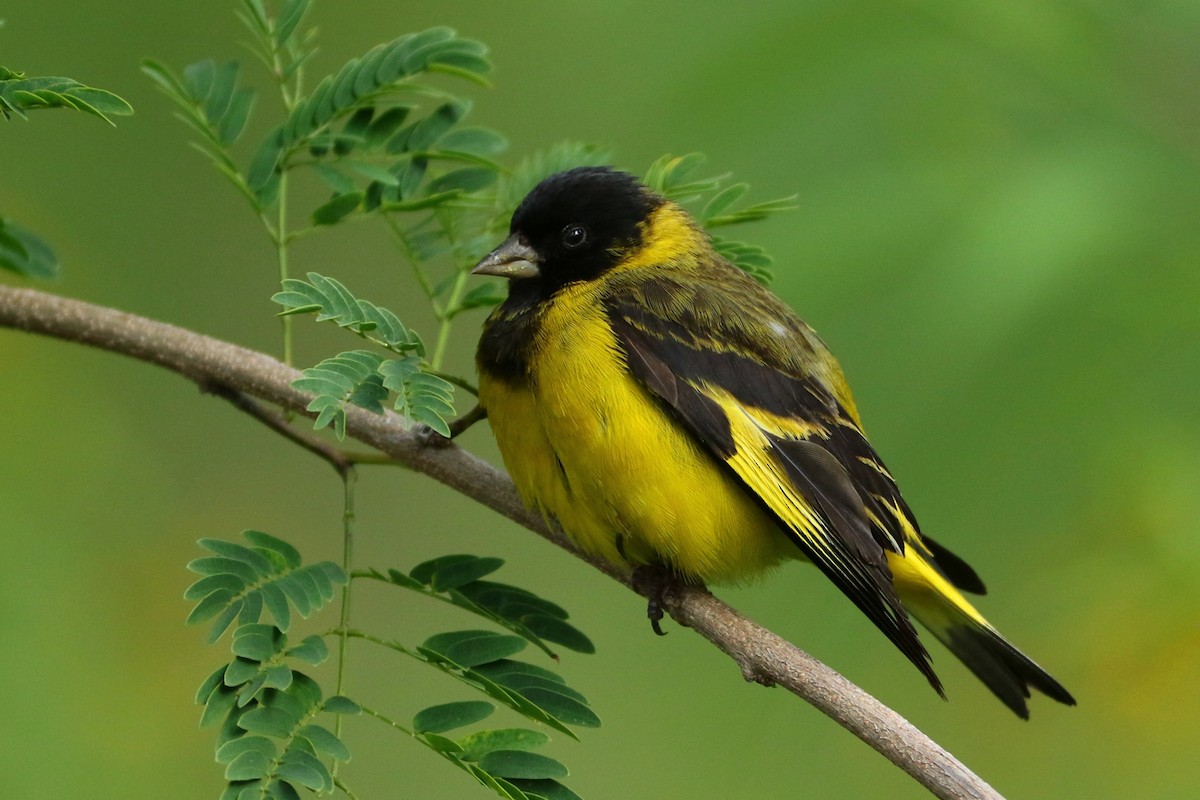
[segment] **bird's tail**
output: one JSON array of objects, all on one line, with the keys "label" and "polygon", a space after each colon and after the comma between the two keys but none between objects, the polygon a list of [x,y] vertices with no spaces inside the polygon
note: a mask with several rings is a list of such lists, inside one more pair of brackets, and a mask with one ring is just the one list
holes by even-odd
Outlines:
[{"label": "bird's tail", "polygon": [[1030,687],[1037,689],[1052,698],[1067,705],[1075,705],[1075,700],[1064,687],[993,628],[934,563],[932,554],[919,552],[921,548],[910,542],[903,555],[887,554],[898,595],[911,614],[965,664],[994,694],[1020,717],[1028,719],[1026,699],[1030,697]]}]

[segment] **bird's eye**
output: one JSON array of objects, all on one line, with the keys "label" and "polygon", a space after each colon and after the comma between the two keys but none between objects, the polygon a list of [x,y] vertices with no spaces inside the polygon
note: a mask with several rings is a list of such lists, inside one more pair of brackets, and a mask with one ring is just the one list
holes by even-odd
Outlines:
[{"label": "bird's eye", "polygon": [[574,249],[583,245],[588,239],[588,229],[582,225],[576,224],[570,224],[565,227],[562,232],[561,237],[563,245],[569,249]]}]

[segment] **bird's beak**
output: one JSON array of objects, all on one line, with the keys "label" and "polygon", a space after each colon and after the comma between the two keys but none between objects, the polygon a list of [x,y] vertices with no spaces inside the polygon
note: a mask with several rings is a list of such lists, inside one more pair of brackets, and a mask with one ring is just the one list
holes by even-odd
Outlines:
[{"label": "bird's beak", "polygon": [[476,275],[489,275],[512,279],[536,278],[541,274],[539,268],[540,258],[534,249],[515,233],[483,258],[470,272]]}]

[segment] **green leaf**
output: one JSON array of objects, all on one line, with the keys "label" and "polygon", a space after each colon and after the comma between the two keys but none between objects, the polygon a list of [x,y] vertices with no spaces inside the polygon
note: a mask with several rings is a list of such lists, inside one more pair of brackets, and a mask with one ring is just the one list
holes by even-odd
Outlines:
[{"label": "green leaf", "polygon": [[275,23],[273,34],[276,45],[280,49],[284,48],[291,39],[307,13],[311,5],[310,0],[289,0],[283,7],[278,18]]},{"label": "green leaf", "polygon": [[599,727],[601,722],[597,715],[582,703],[559,692],[544,688],[530,688],[520,692],[528,699],[561,720],[569,724],[586,727]]},{"label": "green leaf", "polygon": [[431,181],[426,188],[426,194],[433,195],[454,191],[467,192],[474,192],[487,187],[495,182],[497,176],[495,170],[484,167],[467,167],[446,173]]},{"label": "green leaf", "polygon": [[219,590],[227,592],[231,596],[240,592],[246,587],[247,583],[237,576],[226,573],[208,576],[197,581],[187,588],[184,594],[184,599],[191,600],[197,600],[205,597],[214,592]]},{"label": "green leaf", "polygon": [[[210,692],[204,703],[200,726],[205,727],[226,719],[237,704],[237,692],[231,688],[222,684]],[[217,673],[223,674],[224,666]]]},{"label": "green leaf", "polygon": [[422,589],[425,585],[423,582],[415,580],[395,569],[388,569],[388,580],[392,583],[405,588],[416,589]]},{"label": "green leaf", "polygon": [[470,561],[460,561],[440,567],[430,576],[429,585],[436,591],[446,591],[457,588],[469,582],[476,580],[497,570],[504,564],[504,560],[497,558],[491,558],[473,557]]},{"label": "green leaf", "polygon": [[760,282],[765,284],[770,282],[772,275],[769,269],[772,259],[765,253],[761,247],[727,240],[714,236],[712,240],[715,250],[736,266],[742,269]]},{"label": "green leaf", "polygon": [[[291,152],[312,144],[315,137],[323,135],[334,121],[348,115],[352,121],[343,131],[348,137],[335,139],[335,153],[344,154],[355,140],[378,142],[400,123],[394,114],[373,131],[368,121],[373,114],[378,99],[397,87],[397,82],[428,69],[425,47],[470,41],[457,39],[449,28],[437,28],[414,35],[407,35],[373,48],[360,57],[349,60],[335,73],[319,81],[313,93],[296,104],[281,129],[281,143]],[[464,53],[479,49],[464,43],[460,49]],[[363,109],[371,109],[372,114],[367,114]]]},{"label": "green leaf", "polygon": [[334,143],[334,153],[340,156],[344,156],[351,152],[360,144],[364,142],[366,133],[374,116],[376,108],[372,105],[366,105],[356,109],[343,126],[341,134],[336,136]]},{"label": "green leaf", "polygon": [[506,687],[520,692],[528,696],[529,691],[533,689],[544,690],[560,694],[579,703],[587,705],[586,699],[581,693],[570,687],[558,676],[547,678],[531,674],[511,674],[501,677],[496,677],[497,681]]},{"label": "green leaf", "polygon": [[513,785],[530,795],[536,795],[549,800],[583,800],[576,793],[557,781],[548,779],[538,780],[512,779]]},{"label": "green leaf", "polygon": [[705,220],[705,227],[710,228],[726,225],[738,224],[762,219],[772,214],[796,209],[797,194],[786,197],[755,204],[748,207],[721,215],[715,215]]},{"label": "green leaf", "polygon": [[332,584],[343,584],[347,579],[341,568],[329,561],[302,567],[299,553],[290,545],[261,531],[245,531],[244,535],[253,547],[212,539],[201,540],[201,544],[218,555],[193,560],[187,568],[204,576],[184,593],[190,599],[201,598],[188,618],[190,624],[216,618],[210,633],[210,641],[215,641],[236,616],[243,623],[257,623],[264,606],[282,632],[292,623],[288,600],[302,616],[307,617],[333,598]]},{"label": "green leaf", "polygon": [[206,703],[211,693],[222,685],[222,677],[224,670],[224,665],[210,674],[201,685],[198,690],[196,695],[195,702],[199,704]]},{"label": "green leaf", "polygon": [[60,265],[57,257],[46,242],[31,232],[5,219],[0,216],[0,269],[7,269],[25,277],[47,279],[59,278],[60,273]]},{"label": "green leaf", "polygon": [[[370,365],[380,363],[380,357],[365,351],[351,351],[325,360],[314,367],[302,370],[302,377],[292,382],[294,388],[314,394],[314,398],[308,406],[308,411],[319,412],[313,428],[320,429],[332,421],[337,425],[339,438],[344,437],[345,415],[344,404],[356,405],[376,413],[384,413],[382,402],[388,395],[381,378]],[[363,325],[369,331],[373,326]]]},{"label": "green leaf", "polygon": [[280,707],[263,705],[246,712],[239,720],[239,727],[250,733],[256,733],[279,738],[287,738],[298,721],[297,717]]},{"label": "green leaf", "polygon": [[75,109],[97,117],[113,125],[110,116],[133,114],[133,110],[125,100],[108,91],[86,86],[70,78],[53,76],[26,77],[22,74],[6,69],[0,79],[0,115],[7,119],[12,113],[24,118],[26,111],[55,108]]},{"label": "green leaf", "polygon": [[477,560],[478,556],[467,554],[451,554],[438,557],[418,564],[409,571],[409,575],[423,585],[429,585],[435,573],[442,569],[461,564],[469,564]]},{"label": "green leaf", "polygon": [[332,424],[339,442],[345,439],[346,431],[346,417],[342,402],[327,395],[317,397],[307,406],[306,410],[317,414],[313,424],[314,430],[320,430]]},{"label": "green leaf", "polygon": [[[419,356],[424,354],[424,345],[415,333],[408,330],[392,312],[356,297],[340,282],[311,271],[307,275],[309,282],[290,278],[282,282],[282,289],[270,299],[286,308],[281,314],[318,313],[317,321],[332,320],[339,325],[380,344],[397,353],[415,352]],[[335,358],[357,358],[359,363],[365,365],[368,357],[379,359],[371,354],[352,356],[344,353]],[[361,355],[366,351],[352,351]]]},{"label": "green leaf", "polygon": [[207,99],[212,88],[216,74],[216,66],[212,58],[187,65],[183,71],[183,82],[188,95],[195,103],[204,103]]},{"label": "green leaf", "polygon": [[384,168],[371,163],[358,161],[348,159],[344,159],[339,163],[350,169],[368,178],[379,182],[385,185],[395,186],[399,186],[399,181],[393,173]]},{"label": "green leaf", "polygon": [[211,538],[203,538],[197,541],[199,545],[219,556],[244,563],[254,570],[255,578],[272,574],[277,566],[264,556],[251,548],[232,542]]},{"label": "green leaf", "polygon": [[745,183],[737,183],[729,186],[715,194],[706,204],[700,216],[702,222],[707,226],[713,217],[718,217],[740,199],[749,189],[749,185]]},{"label": "green leaf", "polygon": [[485,58],[464,52],[448,52],[435,54],[429,61],[428,68],[432,71],[436,71],[456,75],[486,86],[487,82],[479,77],[491,71],[491,65]]},{"label": "green leaf", "polygon": [[596,727],[600,725],[600,720],[586,704],[585,698],[578,692],[565,685],[562,678],[553,672],[526,662],[504,659],[474,667],[472,671],[481,677],[520,695],[520,696],[557,720],[574,725]]},{"label": "green leaf", "polygon": [[[462,672],[463,679],[476,687],[487,696],[533,721],[547,725],[575,739],[579,738],[567,725],[514,690],[507,689],[474,669],[467,669]],[[458,668],[435,658],[430,664],[454,675]]]},{"label": "green leaf", "polygon": [[224,589],[218,589],[207,594],[192,610],[186,620],[186,624],[196,624],[206,621],[229,607],[236,596],[237,592]]},{"label": "green leaf", "polygon": [[226,780],[231,781],[251,780],[265,777],[271,765],[271,759],[260,752],[253,750],[249,750],[241,753],[227,765],[224,775]]},{"label": "green leaf", "polygon": [[259,677],[261,670],[261,665],[257,660],[253,660],[242,657],[237,657],[227,664],[224,674],[224,685],[231,687],[239,687]]},{"label": "green leaf", "polygon": [[[393,167],[400,181],[397,198],[388,198],[409,201],[408,205],[402,207],[391,203],[387,207],[392,210],[420,210],[426,207],[435,207],[451,197],[457,197],[457,192],[448,193],[443,195],[428,195],[422,200],[413,200],[428,170],[429,160],[425,158],[412,157],[398,162]],[[423,202],[429,205],[418,205]]]},{"label": "green leaf", "polygon": [[258,548],[276,554],[280,557],[287,568],[297,568],[302,564],[302,557],[297,549],[285,541],[258,530],[245,530],[242,535]]},{"label": "green leaf", "polygon": [[526,590],[503,583],[480,580],[460,587],[459,591],[474,602],[507,618],[519,620],[520,616],[529,613],[539,613],[564,619],[568,618],[568,613],[559,606]]},{"label": "green leaf", "polygon": [[332,600],[335,594],[334,585],[345,583],[347,579],[341,568],[331,562],[324,562],[314,565],[309,572],[316,583],[322,598],[325,602]]},{"label": "green leaf", "polygon": [[275,774],[279,778],[294,784],[299,784],[315,792],[332,791],[334,784],[331,776],[324,764],[310,754],[296,749],[288,749],[281,763],[277,766]]},{"label": "green leaf", "polygon": [[275,583],[284,593],[292,604],[302,616],[307,617],[317,607],[311,601],[300,580],[294,574],[280,577]]},{"label": "green leaf", "polygon": [[567,769],[561,762],[543,755],[522,750],[497,750],[485,754],[479,761],[479,765],[491,774],[507,778],[522,779],[554,779],[564,777],[569,774]]},{"label": "green leaf", "polygon": [[346,697],[339,695],[328,697],[324,702],[324,710],[331,713],[351,715],[361,713],[361,709],[358,704]]},{"label": "green leaf", "polygon": [[314,666],[323,663],[329,656],[328,648],[323,638],[317,635],[310,635],[294,646],[287,650],[287,655]]},{"label": "green leaf", "polygon": [[286,647],[286,636],[273,625],[258,623],[240,625],[233,634],[232,652],[236,655],[259,662],[267,661],[280,652]]},{"label": "green leaf", "polygon": [[[360,76],[366,77],[373,81],[375,74],[375,67],[368,69],[368,63],[372,55],[379,52],[382,48],[377,47],[361,58],[352,59],[344,65],[334,78],[332,92],[335,113],[351,107],[355,100],[365,93],[356,92],[355,86]],[[323,124],[326,120],[320,120],[319,124]]]},{"label": "green leaf", "polygon": [[248,735],[236,738],[222,744],[216,751],[216,759],[219,763],[228,764],[243,754],[249,752],[255,752],[269,761],[274,759],[278,753],[278,749],[273,740],[260,736]]},{"label": "green leaf", "polygon": [[240,136],[245,128],[253,108],[256,97],[256,93],[250,88],[243,87],[237,89],[233,95],[227,110],[219,122],[217,129],[218,138],[222,145],[228,146],[233,144]]},{"label": "green leaf", "polygon": [[228,110],[235,91],[239,67],[237,61],[229,61],[216,68],[212,77],[211,88],[205,99],[204,110],[205,116],[212,121],[221,120]]},{"label": "green leaf", "polygon": [[556,617],[541,615],[524,615],[518,620],[531,631],[541,638],[561,645],[577,652],[592,654],[596,649],[590,639],[575,627]]},{"label": "green leaf", "polygon": [[383,386],[396,393],[395,409],[413,421],[426,424],[448,438],[450,434],[448,420],[454,416],[452,398],[454,386],[441,378],[421,371],[421,361],[413,356],[403,359],[395,359],[383,362],[379,368],[379,373],[383,378]]},{"label": "green leaf", "polygon": [[244,609],[244,600],[240,598],[233,598],[227,601],[226,608],[215,617],[206,640],[210,644],[216,641],[240,614]]},{"label": "green leaf", "polygon": [[307,602],[312,609],[323,607],[324,599],[311,573],[311,570],[297,570],[290,576],[295,585],[302,591],[307,600]]},{"label": "green leaf", "polygon": [[355,185],[352,179],[331,165],[322,163],[317,163],[313,167],[318,176],[337,194],[346,194],[355,191]]},{"label": "green leaf", "polygon": [[353,191],[342,194],[336,195],[330,200],[313,211],[312,220],[315,225],[331,225],[335,224],[359,208],[365,196],[362,191]]},{"label": "green leaf", "polygon": [[645,184],[668,198],[683,202],[704,192],[715,190],[720,182],[719,178],[693,180],[692,175],[706,162],[706,157],[700,153],[693,153],[680,156],[664,155],[653,163],[645,178]]},{"label": "green leaf", "polygon": [[147,58],[140,63],[141,71],[153,80],[164,93],[174,102],[191,103],[188,91],[182,80],[166,65],[154,59]]},{"label": "green leaf", "polygon": [[447,753],[457,755],[461,753],[461,748],[456,742],[450,739],[439,735],[435,733],[420,734],[417,738],[423,741],[436,751],[442,753]]},{"label": "green leaf", "polygon": [[503,152],[508,146],[508,141],[503,135],[491,129],[479,127],[465,127],[451,130],[439,139],[439,149],[444,152],[451,152],[462,153],[480,156],[492,156]]},{"label": "green leaf", "polygon": [[294,672],[285,664],[272,664],[264,667],[263,671],[264,679],[263,685],[268,688],[283,690],[288,688],[292,683]]},{"label": "green leaf", "polygon": [[399,62],[398,66],[391,67],[400,69],[405,73],[413,73],[419,71],[425,67],[429,55],[436,46],[453,38],[454,34],[453,29],[443,26],[438,26],[404,38],[390,58]]},{"label": "green leaf", "polygon": [[495,729],[479,731],[469,734],[458,740],[463,752],[462,757],[466,760],[476,761],[488,753],[498,750],[533,750],[546,744],[550,739],[547,735],[539,731],[517,728]]},{"label": "green leaf", "polygon": [[287,595],[277,584],[272,583],[263,585],[260,590],[266,608],[275,620],[279,630],[285,632],[289,629],[291,622],[291,615]]},{"label": "green leaf", "polygon": [[251,161],[247,172],[246,181],[250,188],[257,191],[263,190],[277,173],[280,161],[283,155],[283,148],[282,129],[276,128],[264,138]]},{"label": "green leaf", "polygon": [[187,569],[202,575],[227,574],[233,575],[248,583],[252,583],[258,580],[259,574],[252,566],[234,558],[222,557],[200,557],[188,563]]},{"label": "green leaf", "polygon": [[[220,800],[261,800],[262,793],[265,788],[260,780],[252,780],[245,782],[237,782],[229,784],[221,795]],[[272,785],[272,789],[276,786],[288,786],[288,784],[277,783]]]},{"label": "green leaf", "polygon": [[521,681],[529,677],[565,685],[563,678],[552,671],[528,662],[508,660],[503,660],[477,667],[476,671],[504,685],[521,685]]},{"label": "green leaf", "polygon": [[243,607],[238,616],[239,625],[243,625],[255,623],[260,619],[263,608],[263,604],[261,592],[247,592],[242,598]]},{"label": "green leaf", "polygon": [[481,701],[463,701],[437,705],[426,708],[416,714],[412,722],[413,730],[418,733],[440,733],[477,722],[491,715],[496,708],[490,703]]},{"label": "green leaf", "polygon": [[318,753],[340,761],[348,761],[351,757],[350,751],[342,741],[334,734],[323,726],[312,724],[303,726],[296,734],[307,740]]},{"label": "green leaf", "polygon": [[526,642],[520,637],[479,630],[469,630],[436,634],[424,642],[420,649],[439,654],[455,664],[465,667],[473,667],[508,657],[524,649]]},{"label": "green leaf", "polygon": [[495,792],[502,798],[509,800],[538,800],[525,794],[505,779],[493,776],[477,764],[456,759],[455,763],[460,766],[477,780],[483,786]]},{"label": "green leaf", "polygon": [[410,106],[397,105],[389,108],[375,118],[365,132],[364,136],[366,145],[372,148],[379,146],[396,132],[407,118],[412,109]]},{"label": "green leaf", "polygon": [[[445,134],[465,116],[470,108],[468,102],[455,100],[451,102],[444,103],[415,125],[404,144],[404,149],[417,152],[427,151]],[[393,145],[389,143],[389,151],[400,152],[392,149]]]}]

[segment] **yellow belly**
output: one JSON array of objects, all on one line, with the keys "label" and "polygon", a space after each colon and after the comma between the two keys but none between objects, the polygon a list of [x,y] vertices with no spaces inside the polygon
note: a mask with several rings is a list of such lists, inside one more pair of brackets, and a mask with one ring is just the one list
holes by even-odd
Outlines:
[{"label": "yellow belly", "polygon": [[615,562],[664,563],[683,575],[710,581],[738,580],[761,571],[799,552],[740,484],[630,378],[598,306],[586,294],[590,287],[583,285],[567,288],[543,320],[541,346],[536,358],[532,386],[517,387],[481,374],[480,395],[507,467],[525,503],[556,520],[581,548]]}]

